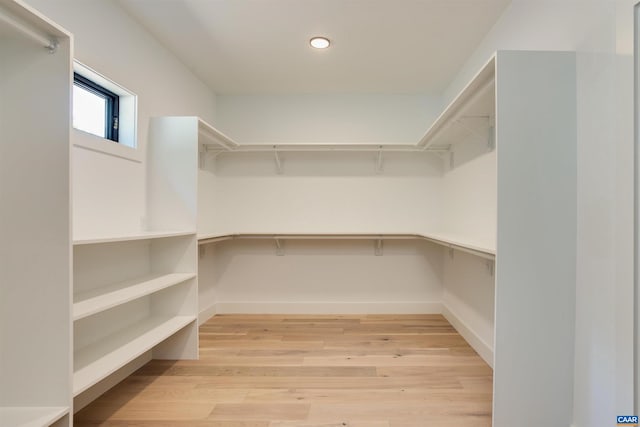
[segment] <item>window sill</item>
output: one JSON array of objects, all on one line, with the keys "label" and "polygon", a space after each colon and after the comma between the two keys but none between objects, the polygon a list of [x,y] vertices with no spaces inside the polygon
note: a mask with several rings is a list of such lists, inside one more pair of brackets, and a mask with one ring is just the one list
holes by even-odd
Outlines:
[{"label": "window sill", "polygon": [[76,147],[132,161],[142,163],[143,161],[141,150],[117,143],[113,141],[90,134],[86,132],[75,129],[73,129],[72,136],[73,145]]}]

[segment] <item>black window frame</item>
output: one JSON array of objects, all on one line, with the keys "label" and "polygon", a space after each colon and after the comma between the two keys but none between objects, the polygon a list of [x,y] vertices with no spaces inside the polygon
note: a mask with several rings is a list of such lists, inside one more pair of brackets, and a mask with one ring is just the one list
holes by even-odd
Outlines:
[{"label": "black window frame", "polygon": [[119,125],[119,95],[118,95],[89,79],[79,74],[74,72],[74,79],[73,84],[106,100],[105,117],[105,138],[117,142],[119,141],[119,135],[118,131]]}]

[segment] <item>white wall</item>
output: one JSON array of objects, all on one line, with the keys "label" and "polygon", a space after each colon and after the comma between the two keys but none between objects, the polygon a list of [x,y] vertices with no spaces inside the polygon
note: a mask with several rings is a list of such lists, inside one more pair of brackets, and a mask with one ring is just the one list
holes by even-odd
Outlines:
[{"label": "white wall", "polygon": [[224,233],[414,233],[425,229],[432,230],[440,226],[441,182],[442,159],[430,153],[386,154],[384,158],[384,170],[382,174],[375,174],[376,153],[282,153],[283,174],[277,174],[273,154],[232,154],[219,156],[215,166],[215,177],[201,182],[201,199],[205,198],[202,192],[209,192],[209,197],[217,203],[207,211],[213,218],[199,220],[203,230]]},{"label": "white wall", "polygon": [[450,322],[483,358],[493,368],[494,340],[494,308],[495,288],[494,263],[485,259],[459,251],[448,252],[443,261],[443,311],[446,317]]},{"label": "white wall", "polygon": [[[76,59],[138,95],[138,144],[145,160],[149,118],[153,116],[172,115],[196,115],[212,122],[215,114],[215,94],[120,8],[114,1],[106,0],[79,1],[69,0],[27,0],[30,4],[74,34],[75,54]],[[146,174],[144,162],[136,162],[74,147],[72,164],[73,174],[73,214],[74,236],[101,234],[127,233],[139,230],[146,215],[145,191],[146,187]],[[74,142],[88,138],[86,134],[76,131],[72,137]]]},{"label": "white wall", "polygon": [[311,95],[217,95],[217,114],[215,126],[241,143],[374,143],[378,144],[401,143],[417,143],[441,109],[441,99],[435,96],[390,94],[327,94]]},{"label": "white wall", "polygon": [[442,222],[441,229],[444,234],[450,236],[461,236],[466,241],[482,247],[496,248],[497,195],[496,170],[496,151],[492,150],[464,163],[447,170],[442,179],[442,193],[443,197],[442,210]]},{"label": "white wall", "polygon": [[[290,153],[281,153],[283,172],[277,175],[273,154],[227,154],[208,160],[206,170],[199,171],[199,233],[372,233],[407,234],[439,228],[441,221],[442,158],[428,153],[386,153],[383,158],[383,173],[375,174],[376,153]],[[401,313],[440,312],[442,248],[428,244],[418,244],[412,241],[384,242],[384,256],[374,256],[374,241],[285,241],[285,256],[276,256],[274,241],[243,240],[209,245],[200,260],[199,281],[202,313],[215,305],[217,312],[359,313],[374,312]]]},{"label": "white wall", "polygon": [[[488,148],[488,143],[479,142],[474,134],[469,139],[460,141],[455,147],[453,167],[446,165],[442,180],[442,214],[441,233],[481,247],[496,248],[497,209],[496,150]],[[443,296],[444,314],[453,325],[484,359],[489,365],[493,367],[494,339],[494,312],[495,278],[493,274],[494,263],[485,259],[454,250],[451,256],[445,256],[443,283],[444,289]]]},{"label": "white wall", "polygon": [[484,39],[445,93],[445,99],[452,99],[481,65],[498,49],[577,50],[578,130],[578,252],[577,257],[574,422],[576,427],[592,427],[610,424],[616,414],[632,413],[632,372],[633,327],[632,320],[632,175],[632,117],[629,99],[633,92],[631,76],[632,63],[629,59],[632,16],[632,1],[620,0],[514,0],[488,35]]},{"label": "white wall", "polygon": [[290,240],[284,241],[284,255],[276,256],[274,240],[235,240],[218,243],[215,247],[207,246],[207,252],[215,250],[216,257],[207,257],[213,266],[208,268],[213,277],[200,277],[200,283],[207,281],[207,297],[215,298],[217,313],[409,313],[440,312],[442,297],[442,248],[437,245],[415,240],[384,241],[382,256],[374,255],[374,242],[370,240],[326,240],[320,241]]}]

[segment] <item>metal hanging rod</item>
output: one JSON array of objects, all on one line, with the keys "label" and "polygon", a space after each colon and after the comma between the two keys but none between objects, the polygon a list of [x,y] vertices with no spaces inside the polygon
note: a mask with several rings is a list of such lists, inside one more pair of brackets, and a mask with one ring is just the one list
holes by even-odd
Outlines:
[{"label": "metal hanging rod", "polygon": [[47,49],[50,53],[54,53],[57,49],[58,45],[58,40],[54,37],[40,33],[39,31],[33,28],[27,23],[19,19],[14,16],[8,15],[6,11],[0,8],[0,21],[8,25]]}]

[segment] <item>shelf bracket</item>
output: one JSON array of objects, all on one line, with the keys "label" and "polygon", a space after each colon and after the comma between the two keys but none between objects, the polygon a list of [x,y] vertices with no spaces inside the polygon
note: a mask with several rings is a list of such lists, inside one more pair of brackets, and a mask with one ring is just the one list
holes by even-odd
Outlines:
[{"label": "shelf bracket", "polygon": [[486,262],[486,266],[490,275],[491,276],[493,277],[495,273],[495,262],[496,261],[487,259]]},{"label": "shelf bracket", "polygon": [[375,242],[374,252],[375,256],[382,256],[383,254],[383,240],[381,239],[377,239]]},{"label": "shelf bracket", "polygon": [[376,166],[375,170],[377,174],[381,174],[383,171],[383,157],[382,146],[380,146],[378,152],[377,157]]},{"label": "shelf bracket", "polygon": [[282,163],[280,158],[279,153],[276,146],[274,146],[274,158],[276,165],[277,174],[282,174],[283,172]]},{"label": "shelf bracket", "polygon": [[277,238],[275,239],[276,249],[276,256],[284,256],[284,242]]},{"label": "shelf bracket", "polygon": [[454,259],[454,250],[453,246],[449,246],[449,251],[448,251],[450,259]]},{"label": "shelf bracket", "polygon": [[450,169],[453,169],[455,166],[455,153],[454,151],[450,151],[449,154],[449,165]]},{"label": "shelf bracket", "polygon": [[199,150],[198,155],[198,162],[200,170],[205,168],[205,160],[206,152],[203,148],[203,150]]},{"label": "shelf bracket", "polygon": [[494,150],[496,145],[495,136],[495,126],[489,126],[488,133],[488,147],[490,151]]},{"label": "shelf bracket", "polygon": [[203,259],[204,258],[206,254],[206,250],[205,245],[199,245],[198,247],[198,251],[199,259]]}]

